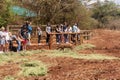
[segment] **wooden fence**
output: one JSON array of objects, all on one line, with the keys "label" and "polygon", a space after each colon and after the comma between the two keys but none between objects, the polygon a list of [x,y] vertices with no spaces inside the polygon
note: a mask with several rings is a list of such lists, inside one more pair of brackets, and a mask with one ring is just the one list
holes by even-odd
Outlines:
[{"label": "wooden fence", "polygon": [[[73,35],[76,35],[74,36],[74,41],[76,41],[74,42],[75,43],[75,45],[79,45],[79,44],[82,44],[84,39],[87,39],[87,40],[90,39],[91,36],[93,34],[91,33],[92,31],[91,30],[81,30],[81,32],[78,33],[65,33],[64,31],[63,33],[55,33],[55,32],[53,32],[49,34],[50,35],[50,40],[49,40],[49,47],[51,50],[52,46],[55,44],[56,44],[56,41],[54,41],[56,35],[59,34],[59,35],[64,36],[66,34],[68,35],[68,41],[69,43],[72,43],[72,37],[73,37]],[[61,41],[61,43],[64,43],[64,40]],[[55,43],[54,43],[55,42]]]},{"label": "wooden fence", "polygon": [[[56,38],[56,34],[65,35],[63,34],[68,34],[69,38],[69,40],[68,38],[69,42],[71,42],[71,38],[72,36],[70,35],[78,35],[74,37],[75,41],[75,45],[80,44],[84,43],[83,42],[83,40],[87,40],[91,38],[92,34],[92,30],[81,30],[80,33],[55,33],[55,25],[52,25],[52,31],[54,32],[50,33],[50,34],[49,48],[51,49],[54,44],[54,42],[57,42],[53,40],[57,39]],[[8,25],[7,30],[13,33],[13,34],[18,32],[18,29],[19,31],[22,25]],[[35,37],[37,34],[37,26],[33,25],[32,26],[33,30],[32,35]],[[45,34],[45,29],[46,25],[41,25],[41,28]],[[80,39],[77,38],[78,36],[79,38]],[[46,36],[45,35],[45,37],[46,37]]]}]

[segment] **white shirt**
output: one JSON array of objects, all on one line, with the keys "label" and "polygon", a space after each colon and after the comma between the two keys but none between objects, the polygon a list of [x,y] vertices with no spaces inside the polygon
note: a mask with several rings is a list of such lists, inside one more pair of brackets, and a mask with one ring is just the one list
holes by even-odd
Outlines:
[{"label": "white shirt", "polygon": [[5,32],[5,36],[7,41],[10,40],[10,37],[8,32]]},{"label": "white shirt", "polygon": [[0,39],[6,39],[6,33],[4,31],[0,31]]},{"label": "white shirt", "polygon": [[73,32],[77,32],[78,27],[75,25],[73,27]]}]

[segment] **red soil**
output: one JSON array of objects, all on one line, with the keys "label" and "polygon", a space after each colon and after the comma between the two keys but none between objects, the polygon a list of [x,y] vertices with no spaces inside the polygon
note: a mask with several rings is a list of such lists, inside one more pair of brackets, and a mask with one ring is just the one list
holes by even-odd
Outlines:
[{"label": "red soil", "polygon": [[[17,80],[120,80],[120,60],[87,60],[81,59],[67,58],[59,57],[55,58],[51,58],[46,56],[40,56],[34,55],[34,57],[29,56],[30,59],[35,58],[40,60],[47,64],[52,64],[52,65],[48,70],[48,74],[46,76],[38,77],[21,77]],[[98,53],[104,54],[112,56],[115,56],[120,58],[120,31],[102,30],[95,30],[93,34],[93,36],[90,40],[83,42],[86,43],[90,43],[96,46],[96,48],[88,50],[83,50],[79,51],[80,53],[89,54],[93,53],[93,52],[97,54]],[[7,64],[0,66],[0,80],[4,79],[2,78],[8,75],[12,75],[14,76],[20,69],[18,68],[18,64],[20,63],[7,63]]]}]

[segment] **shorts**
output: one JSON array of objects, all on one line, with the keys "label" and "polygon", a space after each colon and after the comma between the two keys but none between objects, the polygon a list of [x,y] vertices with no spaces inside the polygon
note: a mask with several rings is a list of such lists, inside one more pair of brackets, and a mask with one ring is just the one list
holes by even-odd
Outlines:
[{"label": "shorts", "polygon": [[26,45],[27,44],[27,40],[25,38],[22,42],[23,45]]},{"label": "shorts", "polygon": [[31,34],[29,32],[28,34],[28,39],[30,39],[31,38]]},{"label": "shorts", "polygon": [[6,42],[5,39],[1,39],[0,41],[0,45],[5,45]]}]

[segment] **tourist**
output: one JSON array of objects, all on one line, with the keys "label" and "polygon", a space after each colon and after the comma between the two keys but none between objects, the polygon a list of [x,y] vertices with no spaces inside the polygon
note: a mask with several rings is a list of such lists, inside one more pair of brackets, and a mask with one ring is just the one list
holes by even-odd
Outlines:
[{"label": "tourist", "polygon": [[18,34],[20,34],[18,35],[22,38],[20,39],[23,39],[22,44],[23,50],[26,50],[26,48],[28,40],[27,28],[26,25],[23,25],[21,28],[21,29]]},{"label": "tourist", "polygon": [[67,32],[66,31],[68,30],[66,30],[68,26],[67,23],[68,22],[64,22],[63,28],[63,32],[65,32],[67,34],[64,34],[64,42],[67,43],[68,43],[68,36]]},{"label": "tourist", "polygon": [[28,41],[28,45],[31,45],[31,39],[30,41],[31,37],[32,29],[31,22],[28,22],[26,23],[27,29]]},{"label": "tourist", "polygon": [[76,33],[78,32],[78,28],[77,23],[75,23],[72,28],[72,32],[75,34],[72,34],[72,41],[75,42],[75,37],[77,37]]},{"label": "tourist", "polygon": [[[61,34],[61,41],[63,44],[64,40],[64,34]],[[65,25],[61,24],[60,25],[61,29],[61,33],[63,33],[63,26]]]},{"label": "tourist", "polygon": [[70,42],[71,34],[68,33],[71,33],[72,33],[72,28],[69,24],[65,31],[66,32],[69,34],[67,36],[67,43],[69,43]]},{"label": "tourist", "polygon": [[[17,44],[17,51],[18,53],[21,49],[22,51],[21,47],[21,45],[22,47],[21,42],[24,41],[19,35],[20,34],[17,34],[15,39]],[[25,48],[25,50],[26,50],[26,49]]]},{"label": "tourist", "polygon": [[9,44],[10,36],[8,31],[5,31],[4,34],[6,35],[5,38],[6,42],[5,45],[6,47],[5,46],[5,51],[8,51],[9,49]]},{"label": "tourist", "polygon": [[52,32],[50,23],[48,23],[46,27],[46,36],[47,34],[46,42],[47,46],[48,45],[50,38],[50,34],[48,34]]},{"label": "tourist", "polygon": [[41,39],[42,31],[40,27],[37,27],[38,39],[38,45],[42,44],[40,43]]},{"label": "tourist", "polygon": [[1,27],[0,36],[0,46],[1,52],[0,53],[5,52],[5,49],[6,45],[5,47],[6,42],[6,38],[5,29],[4,27]]},{"label": "tourist", "polygon": [[61,26],[59,25],[57,25],[56,28],[56,33],[59,33],[57,34],[56,35],[56,41],[58,45],[61,41],[61,34],[58,34],[62,32]]}]

